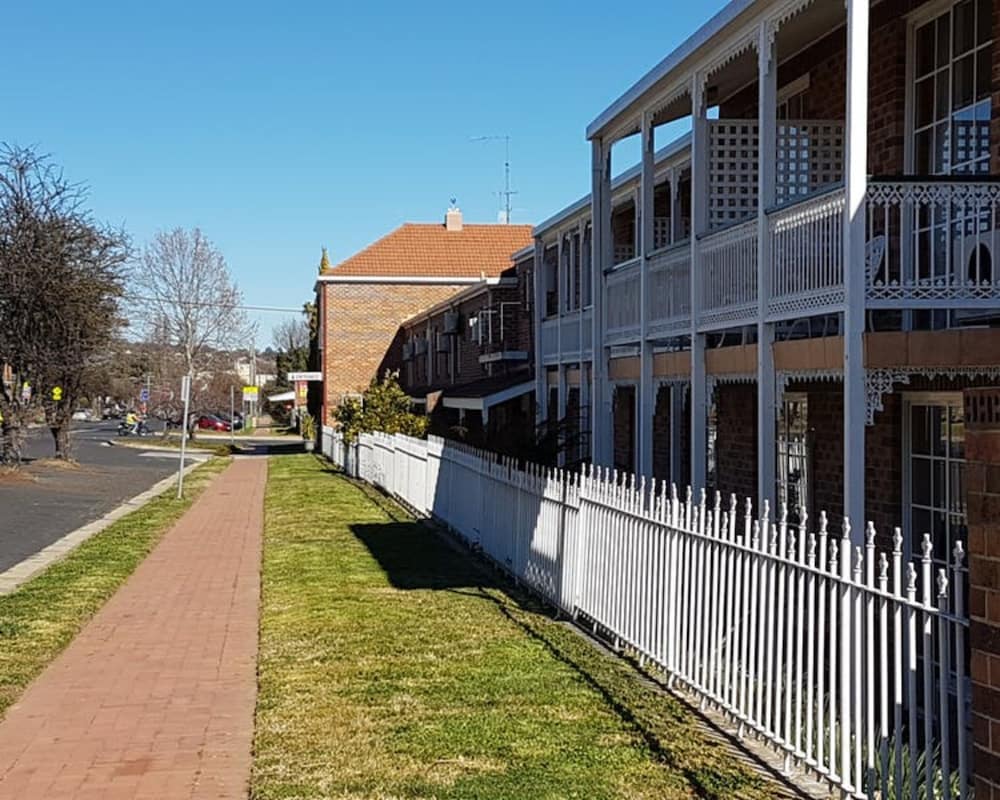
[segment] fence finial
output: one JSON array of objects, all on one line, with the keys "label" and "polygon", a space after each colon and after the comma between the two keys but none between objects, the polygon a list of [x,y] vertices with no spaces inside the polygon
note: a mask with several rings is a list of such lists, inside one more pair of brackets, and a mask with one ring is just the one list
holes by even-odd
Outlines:
[{"label": "fence finial", "polygon": [[787,525],[788,514],[787,503],[783,500],[780,504],[779,513],[779,523],[782,525]]},{"label": "fence finial", "polygon": [[953,549],[954,569],[961,569],[965,558],[965,553],[963,543],[961,540],[957,540]]},{"label": "fence finial", "polygon": [[787,552],[787,557],[794,560],[796,553],[796,538],[794,530],[789,529],[788,533]]},{"label": "fence finial", "polygon": [[771,537],[769,545],[769,552],[778,553],[778,528],[776,524],[772,523],[771,526]]},{"label": "fence finial", "polygon": [[873,521],[869,520],[866,526],[866,546],[869,547],[874,548],[875,544],[876,530]]},{"label": "fence finial", "polygon": [[850,519],[846,515],[843,519],[842,528],[842,537],[845,541],[850,539],[851,527]]},{"label": "fence finial", "polygon": [[821,536],[827,535],[828,527],[828,519],[827,514],[825,510],[820,512],[820,528],[819,532]]},{"label": "fence finial", "polygon": [[854,573],[856,582],[860,582],[864,559],[863,548],[859,545],[855,547],[855,558]]},{"label": "fence finial", "polygon": [[808,536],[808,542],[807,557],[811,563],[814,563],[817,551],[817,539],[815,533],[810,533]]},{"label": "fence finial", "polygon": [[730,497],[729,510],[731,517],[735,515],[738,501],[735,493],[731,493]]},{"label": "fence finial", "polygon": [[903,538],[900,527],[895,527],[893,535],[893,553],[902,553],[902,546]]},{"label": "fence finial", "polygon": [[947,598],[947,593],[949,582],[945,568],[940,568],[938,571],[937,581],[938,593],[939,598]]},{"label": "fence finial", "polygon": [[922,562],[930,562],[933,549],[933,544],[929,533],[924,533],[923,535],[921,547],[922,553]]},{"label": "fence finial", "polygon": [[721,504],[722,496],[720,491],[716,489],[714,497],[714,507],[717,511],[721,508]]},{"label": "fence finial", "polygon": [[908,562],[906,575],[907,579],[907,592],[915,594],[916,588],[917,572],[912,562]]},{"label": "fence finial", "polygon": [[831,537],[829,546],[830,562],[830,571],[835,572],[838,556],[839,549],[836,537]]},{"label": "fence finial", "polygon": [[759,549],[760,537],[760,520],[754,520],[752,526],[752,530],[751,545],[753,549]]},{"label": "fence finial", "polygon": [[879,554],[879,581],[887,581],[888,577],[889,561],[886,553],[883,552]]}]

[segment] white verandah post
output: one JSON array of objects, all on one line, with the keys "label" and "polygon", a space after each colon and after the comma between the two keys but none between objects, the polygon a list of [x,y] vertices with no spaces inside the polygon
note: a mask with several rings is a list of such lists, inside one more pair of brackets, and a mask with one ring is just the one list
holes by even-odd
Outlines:
[{"label": "white verandah post", "polygon": [[691,307],[691,472],[690,479],[691,487],[696,493],[706,486],[707,432],[708,404],[705,358],[705,335],[698,332],[699,314],[702,303],[702,282],[698,235],[706,233],[708,218],[708,125],[705,92],[705,76],[700,72],[694,72],[691,86],[692,122],[691,171],[691,278],[690,283]]},{"label": "white verandah post", "polygon": [[758,267],[757,372],[758,508],[762,508],[765,500],[775,507],[776,481],[775,408],[774,324],[765,321],[771,292],[771,252],[766,211],[776,202],[776,136],[777,68],[774,40],[774,23],[765,19],[760,25],[758,44],[759,67],[758,146]]},{"label": "white verandah post", "polygon": [[844,332],[844,512],[852,524],[855,544],[862,544],[865,525],[865,450],[866,400],[863,340],[865,321],[865,274],[867,161],[869,32],[869,0],[848,0],[847,103],[845,149],[845,190],[846,200],[843,250],[845,262],[843,271],[845,295]]},{"label": "white verandah post", "polygon": [[653,421],[655,409],[655,389],[653,378],[653,358],[652,345],[648,338],[649,320],[649,268],[648,259],[654,248],[654,158],[655,138],[651,115],[647,112],[643,115],[641,128],[642,166],[638,216],[641,226],[639,239],[640,253],[640,376],[637,401],[638,475],[653,477]]},{"label": "white verandah post", "polygon": [[602,139],[595,139],[592,143],[592,254],[591,269],[592,291],[592,391],[591,440],[592,460],[598,465],[610,465],[611,422],[610,400],[607,388],[607,355],[604,343],[604,270],[610,260],[611,145],[605,145]]}]

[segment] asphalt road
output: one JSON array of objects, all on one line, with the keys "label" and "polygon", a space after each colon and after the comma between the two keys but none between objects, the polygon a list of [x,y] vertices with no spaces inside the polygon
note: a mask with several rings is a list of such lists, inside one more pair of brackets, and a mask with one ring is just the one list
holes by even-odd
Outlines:
[{"label": "asphalt road", "polygon": [[[177,470],[178,455],[107,445],[107,441],[116,439],[117,422],[98,423],[75,423],[71,434],[77,468],[46,462],[54,452],[52,440],[46,428],[33,430],[28,441],[27,458],[34,460],[23,469],[23,476],[0,478],[0,573],[79,527],[97,519]],[[147,441],[155,446],[156,436]]]}]

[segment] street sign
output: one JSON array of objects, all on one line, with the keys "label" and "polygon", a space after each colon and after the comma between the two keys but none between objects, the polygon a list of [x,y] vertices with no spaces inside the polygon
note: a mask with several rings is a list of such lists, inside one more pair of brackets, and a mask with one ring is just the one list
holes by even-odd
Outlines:
[{"label": "street sign", "polygon": [[51,391],[51,399],[55,402],[61,402],[63,395],[63,389],[59,386],[54,386]]},{"label": "street sign", "polygon": [[140,402],[145,403],[149,402],[150,393],[148,387],[144,387],[140,389],[139,398]]},{"label": "street sign", "polygon": [[300,372],[291,372],[287,373],[287,378],[289,382],[308,381],[319,381],[323,380],[323,376],[322,372],[316,371],[302,371]]},{"label": "street sign", "polygon": [[255,386],[244,386],[242,390],[243,400],[247,402],[257,402],[259,395],[259,389]]},{"label": "street sign", "polygon": [[181,398],[183,403],[188,403],[190,399],[191,384],[191,380],[190,376],[185,376],[182,378],[181,393]]}]

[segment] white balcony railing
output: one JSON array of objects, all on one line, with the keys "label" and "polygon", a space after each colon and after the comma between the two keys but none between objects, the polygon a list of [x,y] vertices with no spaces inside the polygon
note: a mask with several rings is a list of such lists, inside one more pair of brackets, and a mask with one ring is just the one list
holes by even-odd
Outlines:
[{"label": "white balcony railing", "polygon": [[648,262],[649,276],[648,280],[649,292],[647,311],[649,322],[649,334],[656,337],[675,335],[685,332],[690,328],[690,244],[685,242],[653,254]]},{"label": "white balcony railing", "polygon": [[640,260],[635,259],[617,267],[606,278],[606,318],[605,345],[617,344],[638,340],[640,332]]},{"label": "white balcony railing", "polygon": [[842,187],[768,213],[771,259],[771,295],[768,299],[768,311],[771,316],[803,316],[827,311],[843,302],[843,232],[845,197]]},{"label": "white balcony railing", "polygon": [[751,322],[757,315],[757,261],[758,222],[755,218],[703,237],[700,245],[702,293],[702,307],[698,316],[700,324],[718,328]]},{"label": "white balcony railing", "polygon": [[867,256],[867,305],[876,308],[996,308],[1000,303],[1000,181],[958,180],[872,181],[867,194],[868,251]]}]

